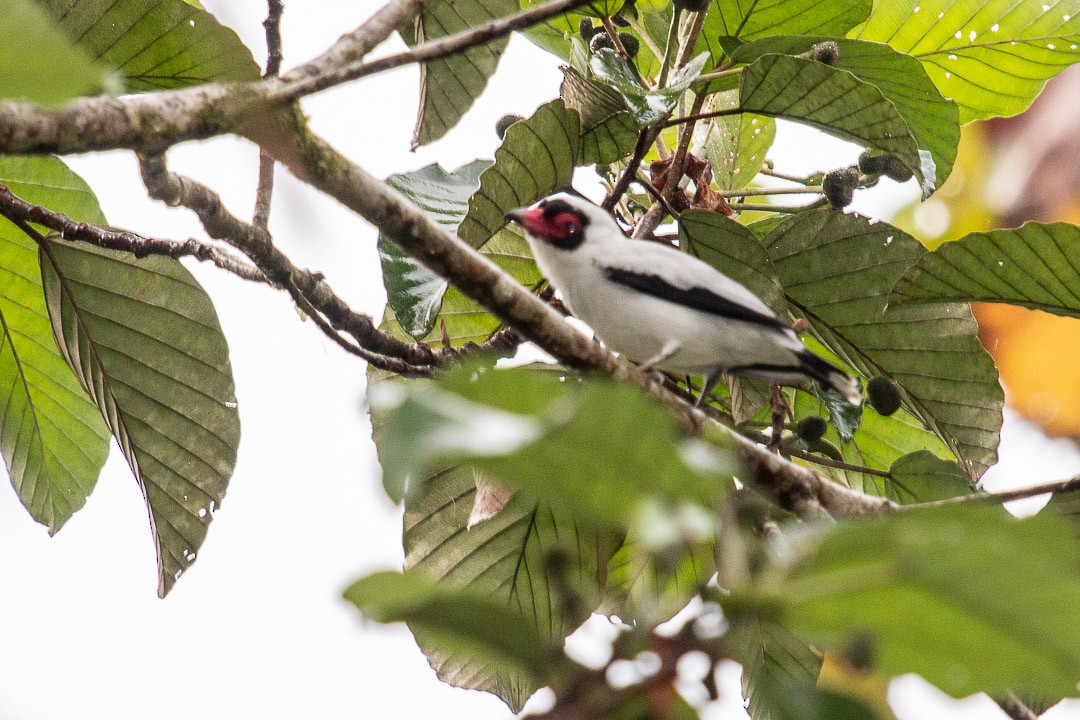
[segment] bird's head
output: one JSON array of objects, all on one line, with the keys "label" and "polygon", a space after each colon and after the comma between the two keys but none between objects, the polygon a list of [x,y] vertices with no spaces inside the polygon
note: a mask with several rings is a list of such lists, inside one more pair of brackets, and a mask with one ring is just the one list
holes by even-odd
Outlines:
[{"label": "bird's head", "polygon": [[542,200],[530,207],[511,211],[506,215],[507,219],[520,224],[531,237],[541,240],[561,249],[571,250],[580,246],[585,238],[587,228],[591,225],[602,225],[614,222],[602,209],[586,199],[567,193],[557,193]]}]

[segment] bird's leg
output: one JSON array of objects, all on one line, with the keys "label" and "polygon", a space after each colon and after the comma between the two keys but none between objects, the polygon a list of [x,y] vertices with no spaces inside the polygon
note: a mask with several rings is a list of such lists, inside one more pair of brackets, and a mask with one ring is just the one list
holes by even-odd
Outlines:
[{"label": "bird's leg", "polygon": [[708,375],[704,377],[703,386],[700,394],[695,404],[695,408],[702,406],[706,402],[712,391],[722,376],[722,369],[713,369]]},{"label": "bird's leg", "polygon": [[665,344],[659,353],[645,362],[638,365],[639,369],[644,372],[651,371],[656,366],[672,357],[679,352],[682,346],[677,340],[672,340]]},{"label": "bird's leg", "polygon": [[783,429],[790,409],[786,402],[779,385],[774,383],[770,385],[770,402],[772,414],[771,436],[767,447],[774,452],[778,452],[781,442]]}]

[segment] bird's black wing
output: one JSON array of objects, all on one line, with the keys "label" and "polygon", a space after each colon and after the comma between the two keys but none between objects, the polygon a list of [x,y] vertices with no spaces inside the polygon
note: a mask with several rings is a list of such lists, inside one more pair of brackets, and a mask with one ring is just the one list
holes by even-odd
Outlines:
[{"label": "bird's black wing", "polygon": [[735,301],[725,298],[706,288],[698,286],[680,287],[655,274],[607,266],[602,269],[606,277],[611,281],[669,302],[727,319],[737,320],[784,330],[791,330],[791,326],[779,318],[745,306]]}]

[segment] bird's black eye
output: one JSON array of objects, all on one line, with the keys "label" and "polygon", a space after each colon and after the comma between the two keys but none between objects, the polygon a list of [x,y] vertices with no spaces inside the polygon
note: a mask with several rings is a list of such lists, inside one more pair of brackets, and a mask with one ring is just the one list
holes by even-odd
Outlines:
[{"label": "bird's black eye", "polygon": [[573,212],[565,211],[557,214],[551,221],[551,223],[558,236],[565,238],[569,238],[577,236],[583,230],[583,225],[579,217]]}]

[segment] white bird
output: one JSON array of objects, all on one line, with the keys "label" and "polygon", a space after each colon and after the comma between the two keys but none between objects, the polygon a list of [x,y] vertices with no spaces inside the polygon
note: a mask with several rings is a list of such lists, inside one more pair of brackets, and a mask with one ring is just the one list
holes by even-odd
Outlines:
[{"label": "white bird", "polygon": [[588,200],[566,193],[557,193],[530,207],[509,212],[507,218],[523,226],[540,270],[556,288],[573,314],[590,326],[599,338],[611,349],[638,363],[643,368],[704,376],[706,382],[697,403],[701,404],[724,373],[777,383],[796,384],[808,378],[839,392],[854,405],[862,401],[859,382],[808,350],[791,327],[750,290],[699,259],[661,243],[627,238],[612,217]]}]

